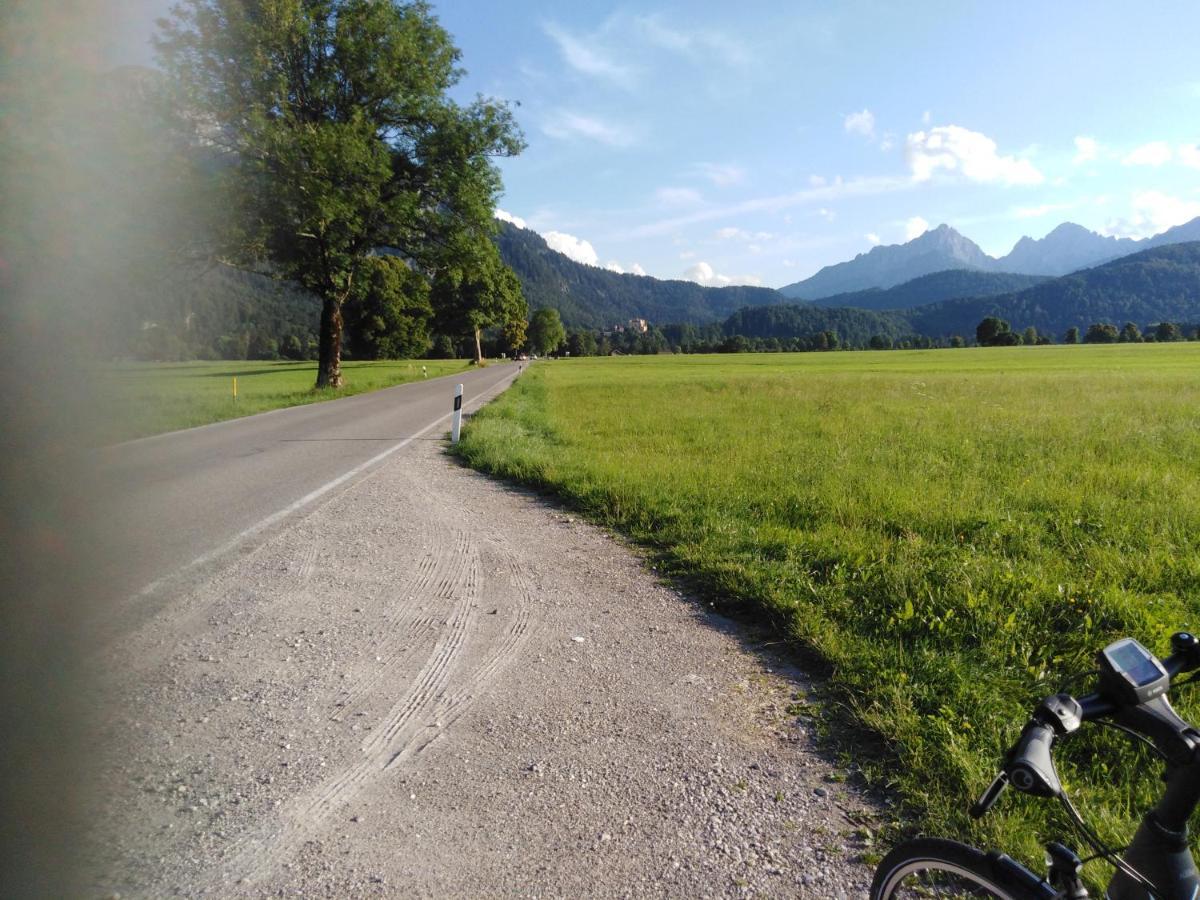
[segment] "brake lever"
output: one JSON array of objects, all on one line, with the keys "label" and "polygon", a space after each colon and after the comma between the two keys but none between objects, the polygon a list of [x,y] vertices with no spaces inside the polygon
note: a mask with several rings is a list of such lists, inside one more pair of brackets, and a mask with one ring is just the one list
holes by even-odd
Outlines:
[{"label": "brake lever", "polygon": [[981,797],[969,810],[971,817],[977,819],[982,818],[992,807],[1008,784],[1008,774],[1001,770]]}]

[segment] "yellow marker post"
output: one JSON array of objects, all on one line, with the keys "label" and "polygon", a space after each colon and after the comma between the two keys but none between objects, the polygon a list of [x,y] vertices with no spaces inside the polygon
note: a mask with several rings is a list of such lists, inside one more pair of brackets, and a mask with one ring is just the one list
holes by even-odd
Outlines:
[{"label": "yellow marker post", "polygon": [[235,375],[232,380],[232,396],[234,401],[236,402],[238,397],[237,379]]}]

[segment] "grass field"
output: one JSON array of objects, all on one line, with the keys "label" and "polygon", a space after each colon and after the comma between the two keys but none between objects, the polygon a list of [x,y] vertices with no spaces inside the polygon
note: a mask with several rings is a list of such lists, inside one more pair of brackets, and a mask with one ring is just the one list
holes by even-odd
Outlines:
[{"label": "grass field", "polygon": [[[98,439],[103,444],[210,423],[271,410],[347,396],[421,379],[425,367],[429,378],[461,371],[468,365],[464,360],[371,361],[342,363],[347,385],[339,391],[312,389],[316,378],[316,362],[197,362],[173,364],[130,363],[107,367],[97,372],[96,392],[110,406]],[[237,379],[237,400],[233,396],[233,378]]]},{"label": "grass field", "polygon": [[[1130,634],[1163,654],[1171,631],[1200,624],[1200,344],[1173,344],[575,360],[543,363],[469,423],[460,451],[478,468],[555,492],[590,517],[644,544],[670,574],[687,577],[708,599],[766,620],[828,663],[834,700],[865,728],[850,749],[872,778],[896,790],[910,821],[929,833],[965,836],[996,844],[1040,867],[1039,836],[1071,836],[1057,807],[1010,791],[981,825],[965,815],[1039,698],[1058,689],[1066,675],[1092,669],[1091,654],[1115,636]],[[1133,823],[1132,810],[1156,793],[1156,769],[1118,733],[1092,727],[1061,744],[1060,772],[1087,817],[1121,847]],[[1181,698],[1179,707],[1200,717],[1200,705]]]}]

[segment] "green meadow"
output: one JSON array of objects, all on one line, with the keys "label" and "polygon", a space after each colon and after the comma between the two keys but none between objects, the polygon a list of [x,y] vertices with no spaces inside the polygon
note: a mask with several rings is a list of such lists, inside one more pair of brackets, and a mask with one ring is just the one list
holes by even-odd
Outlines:
[{"label": "green meadow", "polygon": [[[99,428],[98,443],[105,444],[224,420],[280,408],[321,401],[383,388],[427,377],[432,378],[466,369],[466,360],[401,360],[389,361],[344,362],[342,366],[347,385],[340,391],[315,390],[316,362],[249,361],[245,362],[129,363],[106,367],[95,372],[95,392],[106,406],[103,426]],[[238,383],[236,399],[233,392],[235,377]]]},{"label": "green meadow", "polygon": [[[965,810],[989,782],[1036,701],[1093,666],[1092,654],[1115,636],[1132,635],[1163,654],[1172,630],[1200,627],[1200,349],[1195,343],[911,351],[584,359],[542,362],[468,424],[460,452],[474,467],[552,492],[591,518],[628,536],[712,604],[764,622],[823,662],[830,679],[825,705],[839,745],[872,781],[899,799],[898,826],[995,844],[1040,867],[1039,837],[1072,837],[1057,806],[1009,791],[983,823],[972,823]],[[1120,847],[1157,786],[1157,768],[1121,734],[1091,726],[1060,743],[1060,772],[1086,818]],[[1184,687],[1177,706],[1200,718]]]}]

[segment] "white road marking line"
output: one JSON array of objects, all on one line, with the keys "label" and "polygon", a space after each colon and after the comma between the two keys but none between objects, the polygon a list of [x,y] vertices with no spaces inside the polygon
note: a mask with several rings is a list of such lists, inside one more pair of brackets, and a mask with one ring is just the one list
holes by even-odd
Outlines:
[{"label": "white road marking line", "polygon": [[[270,515],[240,532],[227,542],[195,559],[176,570],[155,580],[130,596],[127,602],[132,602],[153,594],[167,583],[236,549],[239,545],[306,506],[410,444],[452,417],[453,412],[444,414],[417,432],[379,453],[345,473],[310,492],[284,508]],[[474,400],[473,405],[481,406],[513,379],[499,383],[489,391]]]}]

